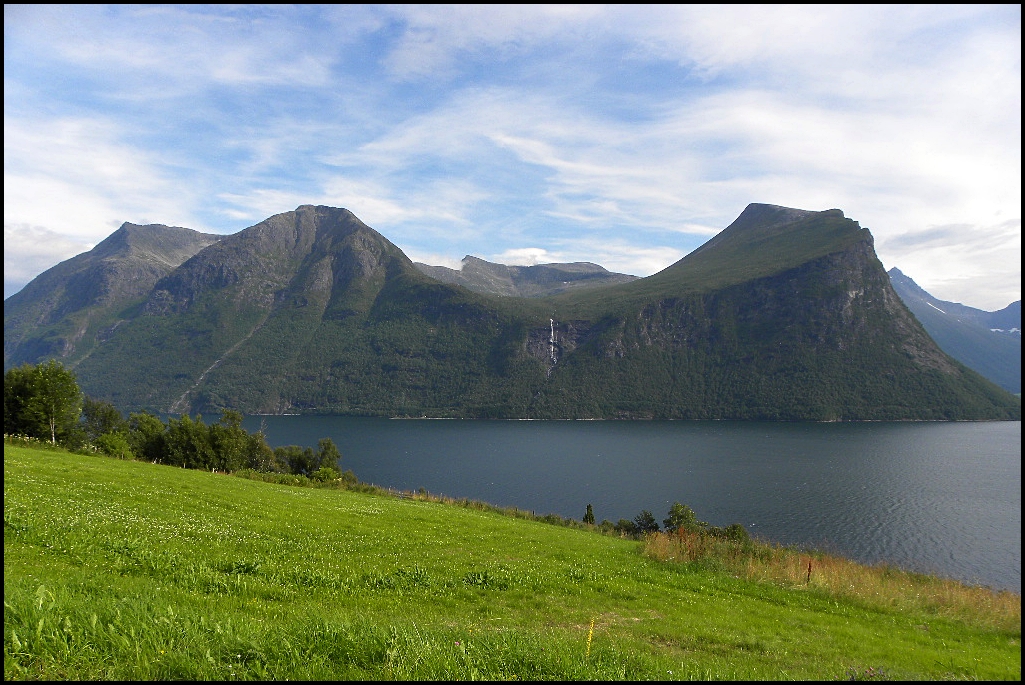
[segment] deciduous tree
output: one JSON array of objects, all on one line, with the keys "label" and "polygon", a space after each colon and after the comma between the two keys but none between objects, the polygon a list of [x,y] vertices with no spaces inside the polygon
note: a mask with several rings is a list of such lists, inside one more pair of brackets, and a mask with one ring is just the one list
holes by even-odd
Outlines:
[{"label": "deciduous tree", "polygon": [[682,504],[678,502],[674,502],[668,513],[668,517],[664,519],[663,524],[666,530],[671,532],[675,532],[681,529],[687,532],[699,532],[708,526],[707,522],[699,521],[694,512],[689,506]]},{"label": "deciduous tree", "polygon": [[73,372],[67,369],[57,360],[50,360],[35,367],[29,380],[28,397],[23,406],[23,412],[41,422],[47,427],[51,443],[56,445],[58,433],[65,434],[73,429],[79,418],[83,401],[83,397]]},{"label": "deciduous tree", "polygon": [[651,512],[647,510],[642,510],[640,514],[633,520],[638,534],[643,535],[649,533],[657,532],[659,528],[658,523]]}]

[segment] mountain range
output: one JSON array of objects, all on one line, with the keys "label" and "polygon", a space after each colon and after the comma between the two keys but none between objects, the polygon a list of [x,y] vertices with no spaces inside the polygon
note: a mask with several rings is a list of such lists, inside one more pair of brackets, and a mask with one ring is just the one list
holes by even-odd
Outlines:
[{"label": "mountain range", "polygon": [[940,300],[932,296],[897,268],[891,268],[888,272],[895,290],[941,348],[950,355],[1012,393],[1021,393],[1021,301],[1019,300],[996,312],[988,312],[957,303]]},{"label": "mountain range", "polygon": [[125,225],[92,250],[50,269],[5,302],[4,367],[56,357],[74,369],[85,392],[127,410],[210,413],[226,407],[249,413],[329,413],[420,417],[779,419],[844,420],[901,419],[1020,419],[1020,400],[944,353],[900,299],[875,254],[871,233],[836,209],[817,212],[753,203],[728,227],[693,253],[651,277],[635,279],[588,263],[511,268],[468,257],[460,271],[415,264],[392,243],[343,208],[304,205],[229,236],[211,236],[181,228]]},{"label": "mountain range", "polygon": [[414,262],[417,269],[426,275],[443,282],[462,286],[479,293],[503,296],[522,297],[543,297],[581,288],[610,285],[637,280],[636,276],[610,272],[598,265],[587,262],[542,264],[529,266],[512,266],[489,262],[467,254],[463,259],[460,270]]}]

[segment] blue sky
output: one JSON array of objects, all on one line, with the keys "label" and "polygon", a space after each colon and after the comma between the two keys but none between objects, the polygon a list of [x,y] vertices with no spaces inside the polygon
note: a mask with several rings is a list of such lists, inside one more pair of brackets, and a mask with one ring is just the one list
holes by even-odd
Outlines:
[{"label": "blue sky", "polygon": [[937,297],[993,311],[1021,298],[1021,6],[371,6],[4,6],[4,298],[47,268],[96,244],[125,221],[175,225],[229,234],[304,203],[346,207],[418,261],[457,267],[464,254],[509,264],[590,261],[643,277],[667,267],[724,228],[752,201],[816,210],[839,208],[872,231],[884,267],[896,266]]}]

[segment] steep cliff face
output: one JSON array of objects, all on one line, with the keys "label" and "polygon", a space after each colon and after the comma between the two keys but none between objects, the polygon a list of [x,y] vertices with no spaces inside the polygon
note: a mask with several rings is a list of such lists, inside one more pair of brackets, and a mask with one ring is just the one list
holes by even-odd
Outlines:
[{"label": "steep cliff face", "polygon": [[4,302],[4,368],[45,358],[57,358],[73,363],[88,353],[125,317],[122,310],[147,296],[155,283],[197,252],[219,240],[221,236],[200,233],[186,228],[126,223],[91,250],[59,264],[40,275]]},{"label": "steep cliff face", "polygon": [[525,351],[540,362],[551,363],[550,383],[537,398],[536,411],[579,417],[598,415],[631,418],[738,418],[838,420],[876,418],[959,418],[959,403],[931,396],[932,407],[912,410],[922,392],[953,393],[966,382],[978,390],[986,385],[942,352],[894,293],[868,238],[781,273],[706,293],[685,293],[666,297],[592,321],[553,322],[557,359],[553,362],[545,342],[549,333],[543,325],[529,330]]}]

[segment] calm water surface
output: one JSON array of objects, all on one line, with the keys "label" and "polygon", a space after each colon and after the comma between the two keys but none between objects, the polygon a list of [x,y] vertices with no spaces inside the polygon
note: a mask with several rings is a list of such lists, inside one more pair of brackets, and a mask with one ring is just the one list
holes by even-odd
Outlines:
[{"label": "calm water surface", "polygon": [[810,545],[868,563],[883,561],[911,569],[1021,592],[1021,422],[957,423],[831,423],[407,420],[314,416],[246,417],[246,429],[255,430],[263,423],[270,445],[314,445],[322,437],[331,437],[342,452],[342,469],[352,469],[362,481],[405,490],[423,487],[431,492],[580,519],[591,502],[597,520],[633,519],[642,509],[650,509],[661,522],[674,500],[690,505],[702,520],[721,526],[739,521],[754,535],[786,544]]}]

